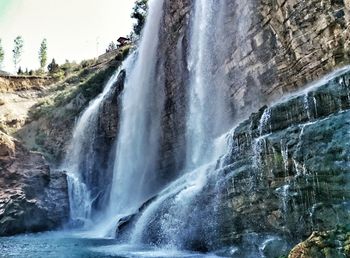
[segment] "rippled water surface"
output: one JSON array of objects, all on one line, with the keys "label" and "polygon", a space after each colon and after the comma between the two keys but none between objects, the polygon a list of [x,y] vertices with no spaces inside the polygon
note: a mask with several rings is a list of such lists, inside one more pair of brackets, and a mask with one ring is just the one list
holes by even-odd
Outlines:
[{"label": "rippled water surface", "polygon": [[33,258],[61,258],[70,257],[75,258],[82,257],[87,258],[110,257],[118,257],[122,258],[131,257],[138,257],[143,258],[154,257],[159,258],[164,257],[168,258],[173,257],[187,257],[191,258],[198,257],[216,257],[218,256],[207,254],[191,253],[173,250],[158,249],[154,248],[140,246],[122,245],[118,244],[115,239],[92,239],[82,238],[73,234],[65,233],[58,233],[50,233],[23,235],[12,237],[4,237],[0,238],[0,257]]}]

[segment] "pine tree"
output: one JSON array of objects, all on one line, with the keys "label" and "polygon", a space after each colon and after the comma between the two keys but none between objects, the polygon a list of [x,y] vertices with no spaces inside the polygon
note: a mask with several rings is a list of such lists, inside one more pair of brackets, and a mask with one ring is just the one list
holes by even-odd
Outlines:
[{"label": "pine tree", "polygon": [[136,22],[133,27],[134,31],[134,33],[139,37],[144,26],[148,9],[148,0],[137,0],[135,3],[131,17],[132,18],[136,19]]},{"label": "pine tree", "polygon": [[58,72],[59,70],[59,66],[60,65],[56,64],[55,59],[52,59],[52,62],[47,66],[49,67],[47,67],[50,74],[53,74]]},{"label": "pine tree", "polygon": [[20,66],[17,72],[17,75],[23,75],[23,72],[21,67]]},{"label": "pine tree", "polygon": [[114,42],[112,41],[109,45],[106,51],[107,52],[108,52],[112,51],[116,49],[116,46]]},{"label": "pine tree", "polygon": [[14,41],[14,49],[12,50],[13,54],[13,60],[15,68],[16,69],[17,69],[17,65],[20,63],[24,45],[23,38],[21,36],[17,36]]},{"label": "pine tree", "polygon": [[47,40],[45,39],[43,39],[43,42],[42,40],[39,52],[39,60],[41,69],[44,69],[47,63]]}]

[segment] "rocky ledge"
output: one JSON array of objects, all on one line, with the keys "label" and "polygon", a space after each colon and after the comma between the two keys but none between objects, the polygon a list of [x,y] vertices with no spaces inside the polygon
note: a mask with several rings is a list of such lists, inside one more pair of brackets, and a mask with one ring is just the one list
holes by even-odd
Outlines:
[{"label": "rocky ledge", "polygon": [[[268,108],[264,107],[237,127],[230,138],[232,144],[230,153],[226,155],[220,174],[219,206],[220,244],[232,245],[241,244],[247,236],[253,234],[274,236],[277,241],[284,240],[284,246],[305,240],[314,231],[326,231],[333,230],[340,224],[348,224],[350,220],[349,206],[350,194],[349,190],[350,156],[350,70],[346,68],[335,73],[300,93],[290,96]],[[213,182],[212,187],[214,189],[218,182]],[[278,256],[284,253],[273,253]],[[282,246],[275,250],[283,250]]]},{"label": "rocky ledge", "polygon": [[0,231],[0,236],[12,235],[20,233],[44,231],[52,229],[59,226],[66,220],[69,213],[66,178],[63,173],[56,172],[51,171],[43,156],[39,153],[31,152],[27,150],[15,139],[1,132],[0,133]]}]

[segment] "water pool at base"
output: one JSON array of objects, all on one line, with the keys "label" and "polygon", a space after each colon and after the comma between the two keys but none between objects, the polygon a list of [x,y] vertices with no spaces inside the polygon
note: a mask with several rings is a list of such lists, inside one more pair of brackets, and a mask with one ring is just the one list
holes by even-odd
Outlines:
[{"label": "water pool at base", "polygon": [[71,258],[103,258],[107,257],[126,258],[132,258],[136,257],[145,258],[175,258],[186,257],[190,258],[205,257],[205,258],[218,257],[212,254],[206,254],[186,252],[174,250],[160,249],[144,246],[119,245],[115,239],[94,239],[82,238],[70,233],[53,232],[51,233],[30,234],[11,237],[0,237],[0,257],[13,258]]}]

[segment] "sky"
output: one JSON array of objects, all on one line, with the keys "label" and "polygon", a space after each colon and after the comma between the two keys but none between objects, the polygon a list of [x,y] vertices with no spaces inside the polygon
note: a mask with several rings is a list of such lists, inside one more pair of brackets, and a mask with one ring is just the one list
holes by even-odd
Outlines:
[{"label": "sky", "polygon": [[0,0],[0,36],[5,53],[5,59],[1,69],[10,72],[14,72],[14,67],[12,59],[13,40],[19,35],[23,37],[24,41],[24,48],[22,58],[20,64],[21,68],[35,69],[39,68],[39,64],[38,53],[41,41],[46,38],[48,42],[48,60],[55,58],[58,63],[64,63],[66,59],[70,61],[79,61],[96,57],[104,52],[110,42],[115,41],[120,36],[125,36],[129,34],[132,28],[133,21],[130,16],[135,0]]}]

